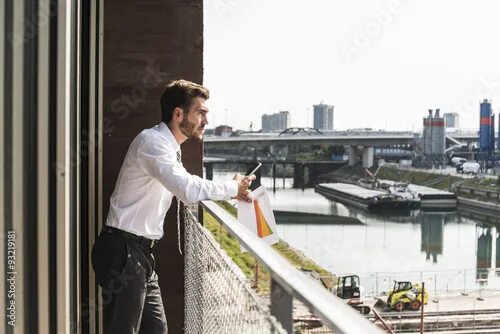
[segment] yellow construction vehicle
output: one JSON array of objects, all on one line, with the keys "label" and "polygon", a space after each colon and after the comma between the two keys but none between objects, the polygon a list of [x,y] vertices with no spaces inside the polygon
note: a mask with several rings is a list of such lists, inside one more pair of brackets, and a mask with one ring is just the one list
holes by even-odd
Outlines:
[{"label": "yellow construction vehicle", "polygon": [[387,300],[387,307],[392,310],[401,311],[407,308],[415,311],[420,309],[422,302],[427,305],[428,299],[428,293],[426,289],[422,295],[422,287],[418,284],[413,284],[407,281],[395,281],[394,288],[390,293]]}]

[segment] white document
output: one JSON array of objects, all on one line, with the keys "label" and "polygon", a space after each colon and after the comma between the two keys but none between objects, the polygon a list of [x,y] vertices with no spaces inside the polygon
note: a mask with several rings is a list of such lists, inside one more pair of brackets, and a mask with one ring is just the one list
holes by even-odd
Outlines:
[{"label": "white document", "polygon": [[[256,189],[249,194],[249,198],[253,201],[250,203],[243,201],[238,201],[238,220],[269,245],[275,244],[279,241],[274,214],[265,188],[262,186]],[[242,251],[245,251],[242,246]]]}]

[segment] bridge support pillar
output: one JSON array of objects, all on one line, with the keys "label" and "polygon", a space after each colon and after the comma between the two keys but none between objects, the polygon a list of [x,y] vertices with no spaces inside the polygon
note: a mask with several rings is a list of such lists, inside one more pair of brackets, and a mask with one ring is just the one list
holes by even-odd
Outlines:
[{"label": "bridge support pillar", "polygon": [[373,166],[374,154],[374,148],[372,147],[363,147],[362,152],[362,164],[363,168],[369,168]]},{"label": "bridge support pillar", "polygon": [[304,188],[305,184],[304,179],[304,164],[300,163],[295,163],[294,166],[294,175],[293,188]]},{"label": "bridge support pillar", "polygon": [[356,164],[362,159],[362,167],[367,168],[373,166],[374,154],[374,148],[371,146],[349,146],[348,151],[349,159],[348,163],[351,167]]},{"label": "bridge support pillar", "polygon": [[273,162],[272,168],[273,180],[273,193],[276,193],[276,170],[277,172],[276,166],[276,162]]},{"label": "bridge support pillar", "polygon": [[357,146],[349,146],[348,149],[348,163],[351,167],[359,162],[359,150]]},{"label": "bridge support pillar", "polygon": [[206,177],[206,179],[211,180],[213,180],[213,164],[211,163],[205,163]]}]

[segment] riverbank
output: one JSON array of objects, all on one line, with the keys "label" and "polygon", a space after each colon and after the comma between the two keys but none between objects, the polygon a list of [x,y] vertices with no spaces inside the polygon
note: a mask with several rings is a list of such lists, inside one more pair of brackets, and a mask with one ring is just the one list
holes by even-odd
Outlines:
[{"label": "riverbank", "polygon": [[[252,281],[252,286],[256,289],[258,293],[268,293],[270,290],[270,274],[259,265],[257,282],[255,282],[255,274],[256,260],[248,253],[241,253],[238,241],[230,235],[228,231],[222,226],[209,214],[205,211],[204,216],[204,226],[210,231],[214,238],[243,272],[248,279]],[[335,279],[332,273],[321,267],[312,260],[308,258],[300,251],[292,247],[281,239],[277,244],[271,246],[292,264],[299,269],[306,272],[310,272],[312,276],[321,277],[331,277],[329,278],[320,280],[327,289],[333,288]],[[236,217],[236,209],[229,203],[221,200],[218,204],[231,214]]]}]

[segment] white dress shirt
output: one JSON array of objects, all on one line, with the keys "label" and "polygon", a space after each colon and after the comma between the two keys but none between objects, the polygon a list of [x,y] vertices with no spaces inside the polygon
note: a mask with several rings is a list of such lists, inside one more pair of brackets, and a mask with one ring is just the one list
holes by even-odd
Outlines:
[{"label": "white dress shirt", "polygon": [[184,203],[195,203],[199,201],[208,199],[217,200],[228,199],[237,195],[238,187],[235,181],[218,182],[210,181],[188,173],[184,167],[177,160],[177,152],[180,152],[180,147],[169,128],[163,122],[152,128],[143,130],[133,141],[129,148],[120,171],[115,188],[110,200],[110,207],[106,223],[108,225],[141,236],[153,239],[160,239],[163,235],[163,221],[175,195]]}]

